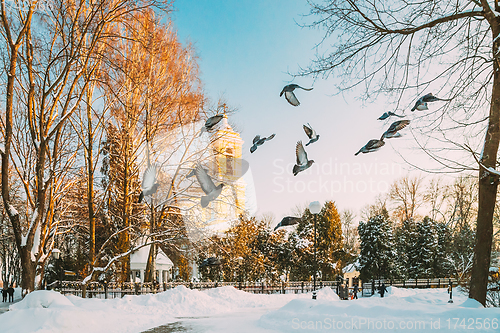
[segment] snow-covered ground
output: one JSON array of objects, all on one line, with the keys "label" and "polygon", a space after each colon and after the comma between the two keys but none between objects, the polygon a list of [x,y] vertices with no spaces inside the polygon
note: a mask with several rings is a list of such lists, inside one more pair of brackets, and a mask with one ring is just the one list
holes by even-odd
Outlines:
[{"label": "snow-covered ground", "polygon": [[40,333],[73,332],[142,332],[155,327],[165,325],[163,332],[308,332],[312,331],[359,332],[471,332],[500,332],[500,308],[482,308],[480,304],[455,291],[453,304],[447,303],[449,298],[446,289],[404,289],[389,287],[385,298],[381,298],[377,295],[350,301],[341,301],[329,287],[319,291],[317,300],[311,300],[311,294],[257,295],[244,292],[231,287],[224,287],[203,291],[192,290],[180,286],[174,289],[154,295],[126,296],[121,299],[83,299],[73,296],[63,296],[53,291],[37,291],[30,294],[23,300],[10,306],[10,311],[0,315],[0,332],[36,332]]}]

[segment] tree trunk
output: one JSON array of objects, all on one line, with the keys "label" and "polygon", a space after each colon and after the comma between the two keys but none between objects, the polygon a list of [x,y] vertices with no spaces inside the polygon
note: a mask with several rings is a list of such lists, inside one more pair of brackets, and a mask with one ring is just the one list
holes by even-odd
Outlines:
[{"label": "tree trunk", "polygon": [[33,239],[28,237],[26,244],[22,244],[22,231],[19,218],[19,213],[11,206],[10,199],[9,168],[10,149],[13,133],[12,127],[13,123],[13,103],[14,83],[16,79],[16,74],[19,44],[14,45],[11,43],[10,48],[9,70],[7,78],[6,105],[5,111],[4,144],[4,149],[1,154],[2,158],[2,176],[2,199],[12,226],[18,251],[20,255],[22,276],[22,295],[24,297],[28,293],[34,290],[35,266],[31,259],[31,246]]},{"label": "tree trunk", "polygon": [[88,207],[89,229],[90,246],[89,251],[89,271],[93,271],[92,270],[94,266],[95,256],[95,226],[94,203],[94,195],[93,184],[94,180],[93,167],[93,141],[94,139],[93,134],[92,117],[91,96],[94,88],[89,88],[88,92],[87,107],[87,126],[88,131],[87,154],[87,197]]},{"label": "tree trunk", "polygon": [[[150,247],[146,269],[145,274],[145,282],[154,282],[156,279],[156,267],[155,262],[156,264],[157,250],[157,243],[152,243]],[[155,208],[154,202],[152,199],[151,208],[150,234],[154,234],[156,231]],[[152,236],[150,240],[154,242],[155,238]]]},{"label": "tree trunk", "polygon": [[[498,181],[499,177],[489,172],[480,165],[479,170],[479,192],[475,250],[470,285],[469,297],[475,299],[484,306],[486,305],[486,298],[493,232],[493,227],[492,223],[496,200]],[[500,121],[500,75],[498,61],[496,58],[493,64],[493,80],[492,95],[488,126],[484,143],[483,152],[480,163],[484,166],[495,169],[500,139],[499,125]],[[498,26],[492,27],[493,33],[493,38],[499,35]],[[498,54],[498,41],[493,44],[493,54]]]},{"label": "tree trunk", "polygon": [[[123,150],[125,157],[123,189],[123,211],[122,216],[124,227],[127,228],[131,225],[130,217],[132,209],[131,208],[132,203],[130,196],[130,177],[132,173],[130,169],[131,169],[131,161],[130,163],[131,156],[129,155],[131,144],[131,139],[128,133],[125,142],[125,146]],[[125,255],[122,260],[122,281],[130,281],[130,255]],[[130,240],[130,231],[127,229],[123,234],[123,239],[124,251],[128,251],[131,247]]]},{"label": "tree trunk", "polygon": [[22,293],[23,297],[28,293],[34,290],[35,282],[36,267],[35,262],[32,261],[31,256],[31,250],[27,249],[29,248],[25,246],[19,251],[21,262],[21,277],[22,277],[21,281]]}]

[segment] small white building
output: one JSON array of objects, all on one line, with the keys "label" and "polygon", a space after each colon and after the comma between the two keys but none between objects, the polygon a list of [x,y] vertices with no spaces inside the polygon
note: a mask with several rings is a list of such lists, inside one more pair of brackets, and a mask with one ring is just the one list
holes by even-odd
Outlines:
[{"label": "small white building", "polygon": [[[144,279],[146,267],[150,249],[150,245],[141,248],[135,252],[130,255],[130,259],[131,281],[136,282],[144,282]],[[171,279],[173,266],[174,266],[172,262],[164,252],[159,247],[156,259],[156,280],[160,283],[167,282]]]},{"label": "small white building", "polygon": [[358,262],[357,261],[354,263],[350,264],[343,268],[343,276],[345,280],[348,287],[350,288],[354,286],[353,282],[357,281],[358,282],[358,286],[361,287],[361,282],[359,279],[360,272],[357,270],[357,266]]}]

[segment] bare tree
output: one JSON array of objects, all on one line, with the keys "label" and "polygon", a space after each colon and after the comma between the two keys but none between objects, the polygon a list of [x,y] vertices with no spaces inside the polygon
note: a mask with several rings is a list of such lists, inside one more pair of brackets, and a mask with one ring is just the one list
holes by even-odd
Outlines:
[{"label": "bare tree", "polygon": [[389,197],[397,206],[394,212],[397,219],[401,222],[405,220],[409,220],[417,217],[416,212],[425,202],[425,198],[422,180],[422,178],[415,178],[403,177],[393,183],[390,189]]},{"label": "bare tree", "polygon": [[341,212],[342,232],[343,237],[344,241],[344,248],[347,254],[354,256],[358,254],[359,249],[358,232],[357,228],[358,224],[355,221],[355,213],[351,210],[345,210]]},{"label": "bare tree", "polygon": [[447,208],[445,212],[447,219],[447,224],[452,228],[459,228],[464,225],[474,225],[474,222],[477,218],[478,190],[477,179],[465,176],[460,176],[455,180],[453,184],[447,186]]},{"label": "bare tree", "polygon": [[[11,49],[8,60],[10,67],[7,77],[7,94],[5,120],[2,130],[6,146],[2,155],[2,196],[13,228],[17,246],[21,257],[23,295],[31,291],[42,283],[43,268],[52,248],[57,227],[57,197],[63,195],[68,185],[68,174],[78,149],[76,145],[71,146],[71,129],[67,122],[83,100],[88,87],[100,62],[95,60],[102,56],[98,51],[110,40],[117,36],[109,34],[109,27],[122,20],[130,19],[130,14],[156,4],[163,8],[163,3],[145,0],[137,2],[128,0],[102,1],[75,3],[71,1],[61,0],[52,2],[41,10],[35,0],[23,8],[24,2],[16,1],[17,6],[7,7],[3,0],[1,10],[3,42]],[[17,167],[18,174],[22,177],[26,197],[30,207],[29,225],[24,229],[20,222],[19,215],[9,200],[9,183],[8,170],[10,157]],[[18,119],[19,124],[24,123],[28,131],[23,144],[29,145],[29,150],[18,147],[14,154],[12,147],[14,119]],[[28,170],[20,169],[23,162],[22,152],[34,151]],[[20,64],[20,71],[16,72],[16,66]],[[36,30],[31,28],[36,24]]]},{"label": "bare tree", "polygon": [[389,217],[387,207],[387,200],[386,195],[378,195],[376,199],[374,204],[368,205],[364,207],[360,210],[360,216],[362,220],[367,221],[371,218],[378,215],[382,215],[388,219],[389,219]]},{"label": "bare tree", "polygon": [[[119,159],[118,168],[123,168],[123,174],[117,179],[111,179],[111,186],[116,181],[120,182],[119,187],[113,186],[114,192],[121,197],[119,215],[124,227],[131,226],[130,220],[136,205],[139,189],[137,182],[140,170],[158,162],[166,163],[157,159],[160,147],[154,145],[155,140],[171,140],[168,133],[179,127],[197,120],[203,104],[203,96],[198,84],[197,65],[190,46],[182,47],[170,24],[161,24],[160,19],[151,10],[136,15],[135,20],[117,27],[121,34],[127,37],[118,41],[108,50],[106,70],[101,71],[102,89],[105,93],[105,104],[109,107],[112,123],[108,127],[115,126],[119,137],[114,139],[123,146],[117,156],[111,156],[109,162]],[[152,235],[150,254],[146,272],[146,281],[154,281],[154,267],[157,249],[155,240]],[[150,203],[148,223],[151,235],[155,234],[160,215],[156,204]],[[125,273],[129,271],[127,267],[127,256],[122,261]],[[124,239],[124,250],[131,246],[129,239]],[[128,238],[129,231],[124,231],[120,237]],[[176,137],[181,143],[186,143],[182,135]],[[174,138],[172,145],[178,145]],[[195,137],[190,135],[189,141]]]},{"label": "bare tree", "polygon": [[381,93],[388,93],[396,103],[395,109],[410,107],[423,91],[429,89],[451,101],[434,111],[427,112],[418,118],[419,124],[412,123],[418,146],[440,166],[450,171],[479,170],[479,196],[476,241],[469,296],[485,305],[493,231],[492,222],[498,184],[497,158],[500,139],[500,80],[499,45],[500,24],[496,14],[500,9],[498,1],[491,3],[485,0],[443,1],[432,0],[416,1],[394,1],[389,3],[381,1],[330,0],[320,4],[312,4],[311,14],[320,17],[311,25],[324,27],[326,31],[325,41],[335,38],[332,52],[320,57],[301,73],[307,75],[328,75],[334,73],[344,77],[339,89],[344,90],[359,85],[364,85],[367,99]]},{"label": "bare tree", "polygon": [[446,222],[446,218],[442,211],[446,204],[446,201],[448,194],[446,190],[446,186],[444,186],[442,178],[432,178],[429,182],[424,198],[425,202],[429,205],[430,212],[429,213],[429,217],[434,221],[443,220],[443,222]]}]

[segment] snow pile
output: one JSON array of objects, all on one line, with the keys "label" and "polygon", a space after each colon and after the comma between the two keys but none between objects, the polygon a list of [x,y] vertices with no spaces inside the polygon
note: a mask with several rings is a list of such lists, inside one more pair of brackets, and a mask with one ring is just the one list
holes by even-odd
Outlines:
[{"label": "snow pile", "polygon": [[[497,332],[500,327],[500,308],[483,308],[478,302],[458,293],[454,293],[454,303],[448,303],[449,298],[446,289],[403,289],[392,287],[388,287],[387,297],[382,298],[378,295],[351,301],[332,301],[318,296],[317,300],[307,299],[297,299],[290,302],[278,310],[270,311],[262,316],[259,321],[259,326],[268,329],[272,329],[278,332],[315,331],[346,331],[369,332],[378,331],[382,332],[411,330],[413,332],[428,332],[432,330],[447,330],[455,332],[463,332],[470,331],[470,323],[476,328],[481,326],[483,332]],[[475,318],[480,318],[477,324]]]},{"label": "snow pile", "polygon": [[257,295],[238,290],[233,287],[223,287],[204,291],[192,290],[181,285],[175,288],[162,293],[133,296],[105,300],[101,299],[84,299],[71,295],[65,296],[53,291],[36,291],[26,296],[24,300],[11,306],[10,311],[0,315],[0,332],[35,332],[39,333],[74,332],[139,332],[171,322],[178,321],[178,317],[195,317],[227,314],[233,311],[256,308],[266,309],[280,307],[295,297],[311,297],[306,295]]},{"label": "snow pile", "polygon": [[50,308],[59,307],[74,306],[66,297],[57,292],[53,291],[42,290],[37,292],[28,294],[21,302],[14,304],[9,307],[10,310],[15,310],[35,308]]},{"label": "snow pile", "polygon": [[472,308],[483,308],[483,305],[474,299],[470,299],[470,298],[468,299],[460,305],[461,307]]},{"label": "snow pile", "polygon": [[22,301],[11,306],[10,311],[0,315],[0,332],[5,333],[57,333],[61,332],[84,333],[143,332],[151,328],[173,323],[177,331],[210,332],[247,332],[251,333],[322,331],[392,332],[399,331],[425,332],[436,331],[470,332],[471,324],[477,332],[498,332],[500,325],[500,308],[483,308],[477,301],[469,299],[458,291],[453,292],[454,303],[448,303],[449,295],[445,289],[405,289],[388,287],[387,297],[381,298],[377,295],[348,301],[340,300],[333,290],[327,287],[318,291],[316,300],[312,300],[311,294],[282,294],[267,295],[246,293],[231,287],[222,287],[205,291],[191,290],[181,286],[162,293],[126,297],[115,299],[83,299],[72,295],[64,296],[52,291],[37,291],[30,294]]},{"label": "snow pile", "polygon": [[253,294],[239,290],[233,287],[226,286],[224,287],[216,288],[204,291],[205,294],[222,303],[227,303],[230,309],[239,308],[277,308],[282,306],[292,299],[299,297],[312,297],[305,294],[300,294],[296,295],[292,294],[280,295],[279,294],[271,295]]}]

